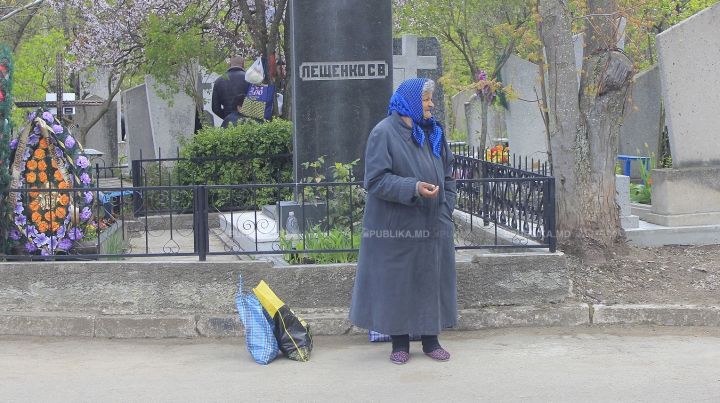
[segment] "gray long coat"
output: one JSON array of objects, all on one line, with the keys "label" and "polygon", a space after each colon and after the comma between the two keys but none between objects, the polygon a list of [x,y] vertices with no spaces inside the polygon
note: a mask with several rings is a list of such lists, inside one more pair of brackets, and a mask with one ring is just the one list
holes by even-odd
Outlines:
[{"label": "gray long coat", "polygon": [[[458,322],[456,274],[452,213],[456,199],[455,181],[452,175],[453,156],[444,138],[441,159],[433,155],[427,139],[421,148],[412,137],[412,129],[395,111],[375,127],[368,138],[365,159],[365,187],[368,192],[363,223],[363,232],[349,318],[356,326],[391,335],[409,334],[438,335],[443,328],[455,326]],[[425,198],[415,195],[418,180],[440,185],[437,198]]]}]

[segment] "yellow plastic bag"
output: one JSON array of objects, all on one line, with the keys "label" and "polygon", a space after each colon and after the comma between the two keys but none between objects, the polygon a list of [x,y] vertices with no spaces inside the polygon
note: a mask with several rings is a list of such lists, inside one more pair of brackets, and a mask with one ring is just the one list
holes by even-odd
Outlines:
[{"label": "yellow plastic bag", "polygon": [[261,304],[268,312],[273,319],[275,326],[274,333],[278,343],[279,350],[287,357],[294,360],[305,362],[309,360],[311,350],[313,346],[312,333],[309,325],[299,317],[281,300],[274,293],[264,281],[261,281],[259,285],[253,289],[253,293],[257,296]]}]

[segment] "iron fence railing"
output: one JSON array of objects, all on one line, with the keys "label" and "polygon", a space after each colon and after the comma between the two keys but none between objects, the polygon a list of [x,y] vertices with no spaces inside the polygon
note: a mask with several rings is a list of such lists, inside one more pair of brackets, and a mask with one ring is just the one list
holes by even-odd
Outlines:
[{"label": "iron fence railing", "polygon": [[[37,221],[17,218],[27,212],[2,219],[12,219],[14,232],[0,235],[0,249],[11,255],[5,258],[29,260],[102,259],[121,259],[147,257],[192,256],[201,260],[220,255],[282,255],[292,263],[309,261],[324,262],[330,259],[335,262],[351,261],[357,254],[361,237],[361,226],[366,194],[361,182],[281,183],[262,183],[177,185],[171,179],[147,187],[147,169],[152,160],[139,160],[132,163],[133,186],[127,186],[122,173],[127,167],[96,167],[97,187],[80,189],[5,189],[1,197],[6,201],[8,193],[18,194],[20,205],[29,207],[31,198],[49,200],[58,200],[63,194],[69,198],[66,218],[38,232]],[[464,213],[465,226],[456,225],[457,249],[545,248],[555,251],[555,197],[554,178],[540,174],[457,154],[454,169],[458,191],[456,210]],[[78,227],[79,211],[72,212],[73,200],[93,200],[88,206],[92,219],[83,236],[67,237],[68,229]],[[44,232],[43,238],[31,237],[36,246],[27,246],[28,235]],[[173,172],[174,167],[164,166],[158,172]],[[502,231],[512,234],[510,242],[503,238]],[[259,164],[256,156],[254,166],[272,166]],[[165,159],[161,164],[179,159]],[[283,155],[268,158],[288,158]],[[478,237],[479,232],[489,236]]]}]

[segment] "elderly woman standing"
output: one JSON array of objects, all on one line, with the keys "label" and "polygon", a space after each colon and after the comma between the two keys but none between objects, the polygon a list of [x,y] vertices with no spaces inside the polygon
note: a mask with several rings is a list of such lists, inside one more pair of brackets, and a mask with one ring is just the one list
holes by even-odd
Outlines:
[{"label": "elderly woman standing", "polygon": [[391,362],[403,365],[409,358],[409,334],[422,334],[423,352],[435,360],[446,361],[451,355],[439,345],[437,336],[443,328],[455,326],[458,322],[454,234],[452,215],[456,199],[456,186],[452,174],[453,156],[441,128],[432,116],[434,81],[422,78],[413,78],[402,83],[391,99],[387,117],[374,127],[368,138],[365,157],[365,187],[368,193],[363,224],[363,232],[349,318],[356,326],[391,335],[392,341]]}]

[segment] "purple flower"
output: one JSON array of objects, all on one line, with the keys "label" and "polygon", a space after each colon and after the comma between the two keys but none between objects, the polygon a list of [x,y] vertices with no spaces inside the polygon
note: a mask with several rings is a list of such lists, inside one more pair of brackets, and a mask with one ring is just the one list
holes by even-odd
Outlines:
[{"label": "purple flower", "polygon": [[26,169],[26,163],[24,160],[21,164],[21,168],[20,169],[21,171],[25,171]]},{"label": "purple flower", "polygon": [[88,207],[84,207],[80,214],[80,220],[84,222],[85,221],[89,220],[92,216],[92,212]]},{"label": "purple flower", "polygon": [[76,161],[76,165],[82,168],[83,169],[87,169],[89,165],[89,163],[88,159],[84,156],[80,155]]},{"label": "purple flower", "polygon": [[80,240],[83,238],[83,234],[81,230],[76,227],[74,227],[69,230],[68,237],[71,240]]},{"label": "purple flower", "polygon": [[23,212],[24,208],[22,204],[23,203],[16,203],[16,207],[14,211],[15,214],[21,214]]},{"label": "purple flower", "polygon": [[68,135],[65,140],[64,143],[66,148],[70,149],[71,148],[76,144],[76,142],[73,136],[69,135]]},{"label": "purple flower", "polygon": [[51,126],[54,132],[57,134],[63,133],[64,130],[62,126],[57,124],[55,124]]},{"label": "purple flower", "polygon": [[34,243],[39,247],[49,244],[50,240],[44,233],[40,233],[34,240]]},{"label": "purple flower", "polygon": [[25,245],[26,252],[33,253],[37,251],[37,247],[31,242],[27,242]]},{"label": "purple flower", "polygon": [[36,112],[33,112],[28,115],[28,121],[30,121],[34,120],[37,115],[36,116]]},{"label": "purple flower", "polygon": [[64,237],[66,233],[66,227],[64,226],[60,226],[57,232],[57,236],[60,238],[64,238]]},{"label": "purple flower", "polygon": [[[33,132],[36,134],[41,134],[41,132],[40,127],[36,125],[33,129]],[[31,142],[30,144],[32,144]]]},{"label": "purple flower", "polygon": [[[63,158],[64,154],[59,148],[56,148],[55,151],[60,159],[65,159]],[[67,168],[67,163],[66,166]]]},{"label": "purple flower", "polygon": [[72,247],[72,241],[68,239],[63,239],[59,241],[57,248],[61,250],[67,251],[68,250]]},{"label": "purple flower", "polygon": [[9,146],[11,150],[15,150],[19,141],[18,139],[13,139],[9,144]]},{"label": "purple flower", "polygon": [[17,226],[23,226],[26,224],[27,220],[25,216],[23,215],[17,215],[14,221]]},{"label": "purple flower", "polygon": [[12,229],[9,234],[11,238],[12,239],[16,241],[20,240],[22,234],[16,229]]},{"label": "purple flower", "polygon": [[29,148],[25,148],[25,151],[23,156],[23,160],[26,160],[30,158],[30,150]]},{"label": "purple flower", "polygon": [[[27,140],[27,144],[32,145],[34,145],[38,143],[39,141],[39,136],[35,135],[37,134],[33,134],[29,136]],[[37,131],[35,132],[39,134],[39,127],[38,129],[36,125],[36,127]]]},{"label": "purple flower", "polygon": [[85,198],[86,204],[91,204],[94,199],[92,192],[84,192],[84,196]]},{"label": "purple flower", "polygon": [[50,255],[49,251],[47,249],[43,248],[42,250],[41,248],[41,254],[42,256],[46,256]]},{"label": "purple flower", "polygon": [[83,173],[80,178],[80,181],[84,184],[86,185],[90,183],[91,182],[91,178],[90,177],[87,173]]},{"label": "purple flower", "polygon": [[52,235],[49,239],[49,244],[51,249],[56,249],[58,245],[58,242],[57,237],[53,236]]},{"label": "purple flower", "polygon": [[30,237],[34,237],[38,235],[38,233],[35,227],[36,226],[31,226],[27,228],[27,236]]},{"label": "purple flower", "polygon": [[42,115],[43,119],[52,124],[54,121],[55,120],[53,115],[49,111],[45,111]]}]

